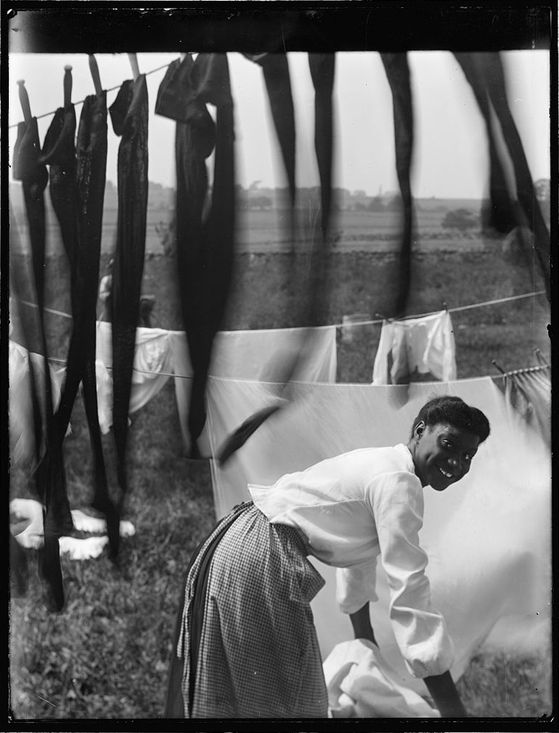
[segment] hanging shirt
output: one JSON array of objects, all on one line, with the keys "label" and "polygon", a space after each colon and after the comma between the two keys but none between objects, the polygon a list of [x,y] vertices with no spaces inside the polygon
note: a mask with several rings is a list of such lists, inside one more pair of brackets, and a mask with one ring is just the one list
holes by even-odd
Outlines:
[{"label": "hanging shirt", "polygon": [[405,384],[415,381],[451,381],[456,379],[455,343],[450,315],[447,310],[424,317],[383,323],[378,349],[374,364],[372,380],[373,384]]},{"label": "hanging shirt", "polygon": [[415,472],[411,454],[403,443],[393,447],[358,449],[320,462],[305,470],[283,476],[271,487],[249,485],[249,491],[256,505],[272,522],[297,527],[304,536],[310,554],[327,564],[344,569],[338,573],[338,602],[343,613],[353,613],[369,601],[377,600],[375,566],[379,555],[390,589],[390,615],[395,635],[410,672],[417,677],[441,674],[450,668],[453,658],[453,647],[442,616],[431,607],[429,582],[425,573],[427,555],[420,546],[418,534],[423,522],[423,488]]}]

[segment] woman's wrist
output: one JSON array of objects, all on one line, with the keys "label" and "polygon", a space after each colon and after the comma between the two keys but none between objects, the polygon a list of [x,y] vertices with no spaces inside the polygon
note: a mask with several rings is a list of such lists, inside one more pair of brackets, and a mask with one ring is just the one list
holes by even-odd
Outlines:
[{"label": "woman's wrist", "polygon": [[457,718],[467,717],[467,714],[458,694],[456,687],[449,671],[442,674],[423,678],[432,698],[442,717]]}]

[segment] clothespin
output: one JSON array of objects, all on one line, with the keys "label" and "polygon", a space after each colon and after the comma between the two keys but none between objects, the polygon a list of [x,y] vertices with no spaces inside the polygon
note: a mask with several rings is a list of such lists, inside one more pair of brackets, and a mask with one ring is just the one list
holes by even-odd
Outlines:
[{"label": "clothespin", "polygon": [[183,62],[187,55],[186,53],[180,53],[180,61]]},{"label": "clothespin", "polygon": [[19,96],[20,104],[22,109],[25,122],[29,122],[32,118],[30,104],[28,94],[26,89],[24,80],[19,80],[17,83],[19,87]]},{"label": "clothespin", "polygon": [[128,56],[130,63],[132,71],[134,82],[138,78],[140,74],[138,62],[136,53],[129,53]]},{"label": "clothespin", "polygon": [[540,349],[539,348],[535,348],[534,350],[536,357],[540,364],[546,367],[550,367],[547,361],[543,356]]},{"label": "clothespin", "polygon": [[492,361],[491,359],[491,363],[504,375],[506,374],[505,370],[503,370],[501,366],[493,359]]},{"label": "clothespin", "polygon": [[89,66],[95,90],[96,95],[100,95],[103,91],[100,78],[97,62],[94,55],[90,54],[88,57],[89,61]]},{"label": "clothespin", "polygon": [[72,66],[67,64],[64,68],[63,90],[64,96],[64,106],[65,108],[71,105],[72,87],[73,83],[72,78]]},{"label": "clothespin", "polygon": [[448,312],[448,306],[446,301],[443,301],[442,304],[444,310]]}]

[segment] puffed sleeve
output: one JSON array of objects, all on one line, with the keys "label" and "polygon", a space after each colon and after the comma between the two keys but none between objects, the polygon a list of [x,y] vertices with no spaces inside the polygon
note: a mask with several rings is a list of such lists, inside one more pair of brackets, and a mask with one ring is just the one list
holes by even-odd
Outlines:
[{"label": "puffed sleeve", "polygon": [[361,564],[343,568],[337,568],[336,573],[336,599],[342,613],[351,614],[363,607],[367,602],[372,602],[377,600],[377,596],[375,591],[376,579],[376,557],[375,559]]},{"label": "puffed sleeve", "polygon": [[425,573],[428,557],[419,544],[419,534],[423,521],[423,491],[419,479],[412,473],[398,472],[384,475],[376,479],[375,490],[370,494],[378,534],[381,563],[386,575],[390,591],[390,613],[394,634],[409,671],[413,676],[421,678],[440,674],[449,670],[453,660],[453,647],[443,616],[432,607],[429,581]]}]

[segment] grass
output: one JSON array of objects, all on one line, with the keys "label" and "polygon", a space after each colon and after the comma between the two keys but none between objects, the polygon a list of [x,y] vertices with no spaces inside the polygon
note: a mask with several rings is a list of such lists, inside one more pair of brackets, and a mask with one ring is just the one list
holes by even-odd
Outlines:
[{"label": "grass", "polygon": [[[62,561],[68,602],[62,615],[49,615],[45,609],[35,571],[27,597],[11,599],[10,638],[11,710],[16,720],[44,718],[156,718],[162,715],[171,642],[184,571],[192,550],[214,524],[211,478],[208,463],[187,460],[182,449],[173,385],[169,383],[156,399],[132,417],[129,458],[130,488],[126,513],[136,526],[136,536],[123,540],[120,569],[115,568],[105,555],[91,562]],[[495,359],[509,370],[533,364],[532,350],[538,346],[549,357],[549,345],[545,328],[548,313],[540,300],[532,300],[453,314],[460,378],[496,372],[490,361]],[[409,307],[412,314],[438,309],[445,299],[450,307],[529,291],[536,284],[526,279],[524,270],[502,258],[498,249],[477,253],[426,254],[414,259],[414,287]],[[473,660],[458,686],[467,708],[473,715],[503,717],[539,716],[550,711],[549,660],[543,656],[514,657],[481,651]],[[268,328],[294,325],[297,294],[279,275],[282,255],[244,253],[240,257],[226,328]],[[340,323],[344,314],[386,312],[394,296],[387,284],[393,283],[394,263],[390,257],[367,252],[336,254],[334,265],[336,278],[322,314],[325,323]],[[73,433],[66,440],[66,465],[72,507],[86,506],[91,496],[91,458],[82,404],[77,401],[72,420]],[[339,339],[338,381],[369,382],[380,328],[366,325],[349,342]],[[153,257],[146,262],[146,289],[157,294],[157,326],[179,328],[178,311],[171,286],[174,263],[169,258]],[[12,471],[11,496],[30,496],[29,479],[21,469]],[[104,438],[110,475],[114,481],[114,453],[111,435]],[[51,339],[61,351],[61,329],[52,318]],[[53,290],[47,303],[61,308],[60,291]],[[51,283],[59,265],[51,261]]]}]

